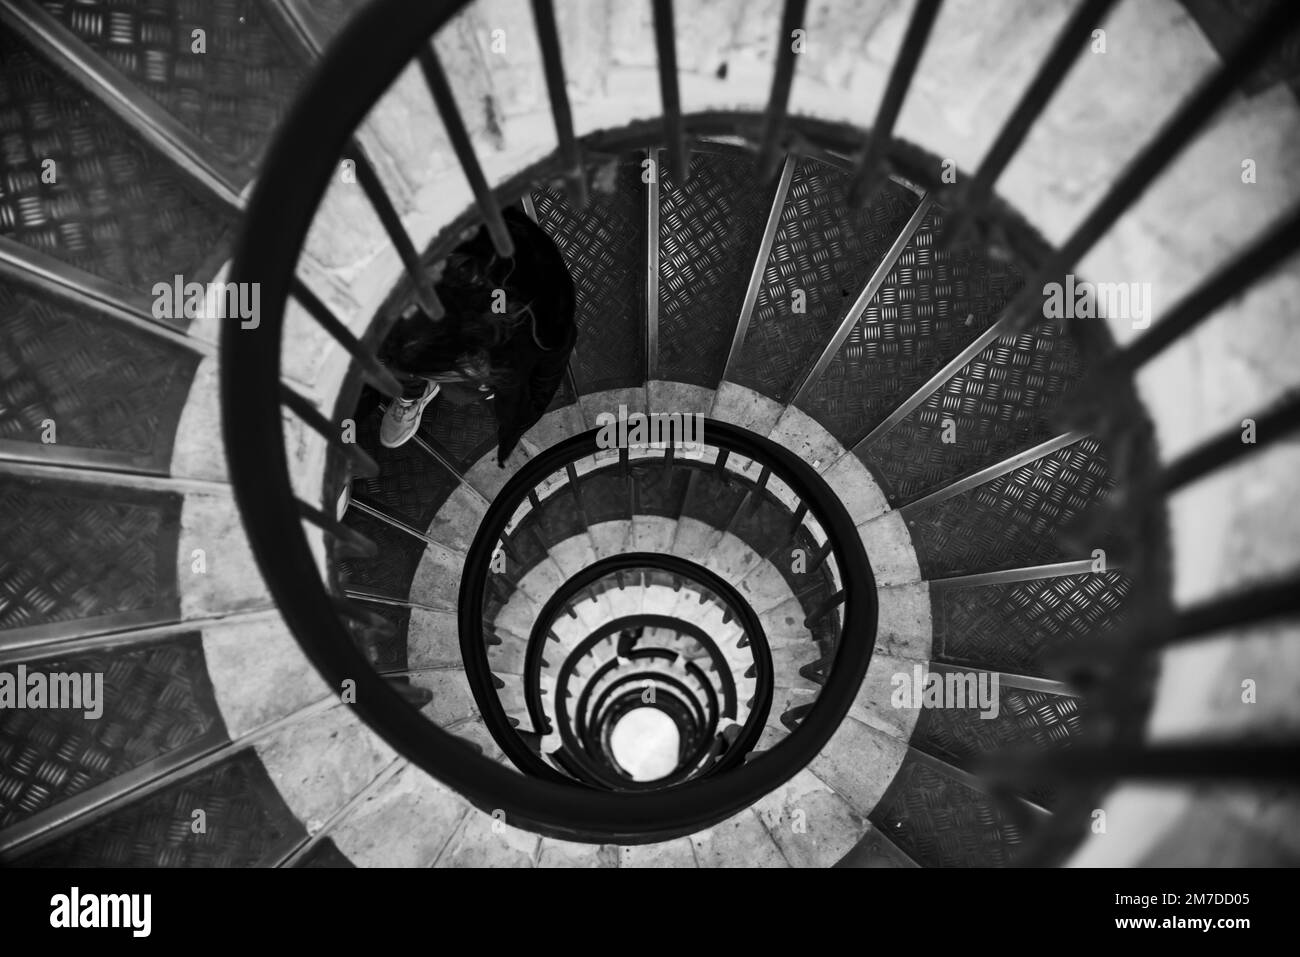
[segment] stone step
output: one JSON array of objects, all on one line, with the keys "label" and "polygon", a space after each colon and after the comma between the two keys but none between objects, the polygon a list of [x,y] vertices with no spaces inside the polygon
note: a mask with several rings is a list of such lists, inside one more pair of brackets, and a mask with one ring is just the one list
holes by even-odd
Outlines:
[{"label": "stone step", "polygon": [[465,817],[473,809],[463,799],[414,766],[406,765],[393,778],[365,800],[331,832],[331,837],[342,854],[358,867],[430,867],[438,860]]},{"label": "stone step", "polygon": [[[906,525],[887,505],[867,468],[804,414],[724,382],[716,393],[653,381],[648,387],[598,394],[551,415],[531,431],[511,467],[612,409],[697,409],[770,435],[820,470],[850,510],[881,586],[877,652],[849,719],[808,769],[758,804],[695,838],[617,850],[554,842],[500,827],[413,769],[405,769],[340,828],[335,842],[355,863],[620,865],[761,863],[827,866],[851,847],[900,764],[915,720],[888,708],[889,673],[930,659],[929,599]],[[1170,0],[1119,5],[1106,23],[1108,52],[1084,53],[998,188],[1053,243],[1067,236],[1130,155],[1115,144],[1139,145],[1216,58],[1181,7]],[[1152,281],[1158,313],[1295,200],[1300,186],[1284,174],[1300,136],[1300,112],[1282,90],[1235,103],[1078,266],[1081,276]],[[1024,11],[953,0],[942,11],[896,128],[899,135],[972,171],[1068,12],[1061,6]],[[1283,327],[1298,281],[1293,271],[1262,284],[1149,366],[1139,377],[1166,461],[1267,403],[1293,383]],[[481,0],[457,17],[437,43],[462,103],[487,103],[465,118],[494,179],[549,151],[553,135],[531,31],[512,31],[509,54],[484,58],[475,35],[495,22],[528,22],[524,0]],[[1291,513],[1274,501],[1295,469],[1289,451],[1184,492],[1173,501],[1177,595],[1185,603],[1284,567],[1294,556],[1281,549],[1247,550],[1245,542],[1280,542],[1281,534],[1250,535],[1252,523]],[[1256,708],[1238,704],[1241,682],[1287,658],[1295,638],[1284,629],[1264,629],[1167,653],[1149,733],[1159,741],[1229,728],[1248,734],[1289,722],[1286,688]],[[649,17],[607,3],[558,5],[578,132],[659,115]],[[375,109],[363,132],[419,245],[468,203],[468,193],[413,67]],[[807,29],[818,54],[799,61],[791,103],[795,112],[860,123],[873,112],[909,14],[904,4],[865,19],[844,5],[811,10]],[[728,0],[701,12],[720,28],[681,31],[684,106],[763,109],[779,7]],[[358,188],[332,182],[310,238],[305,268],[346,323],[360,329],[401,272]],[[678,554],[703,555],[759,604],[774,647],[783,655],[800,646],[802,618],[766,570],[729,566],[738,556],[700,523],[663,521],[595,529],[587,536],[593,558],[665,541]],[[204,546],[219,559],[209,580],[188,583],[181,602],[187,615],[231,610],[266,600],[228,503],[187,501],[180,551]],[[234,727],[253,726],[273,714],[259,692],[234,700],[238,647],[262,634],[279,646],[287,635],[267,627],[253,634],[204,633],[205,647],[230,698],[221,705]],[[285,358],[289,376],[309,378],[327,399],[340,373],[338,351],[293,307],[285,338],[298,346]],[[306,788],[291,804],[309,820],[319,820],[339,796],[284,756],[281,742],[267,746],[280,789]],[[463,554],[483,509],[463,486],[449,499],[428,533]],[[412,644],[424,666],[449,663],[455,629],[446,612],[412,612]],[[210,368],[201,369],[183,415],[183,435],[211,433],[215,404]],[[433,603],[449,600],[456,551],[434,551],[416,578]],[[218,479],[221,464],[187,442],[176,446],[176,474]],[[469,470],[469,485],[491,495],[510,475],[484,460]],[[1169,801],[1147,802],[1176,829],[1201,820],[1183,795],[1179,816],[1169,815]],[[274,674],[297,674],[303,660],[280,647]],[[1264,171],[1254,186],[1239,182],[1243,153]],[[577,544],[555,564],[568,575],[588,554]],[[1106,322],[1121,342],[1142,332],[1117,316]],[[1124,38],[1159,34],[1162,42],[1135,49]],[[294,476],[320,474],[305,450]],[[786,705],[811,692],[792,684],[780,696]],[[1169,846],[1147,841],[1146,860],[1160,860]],[[438,713],[466,712],[454,693]],[[799,811],[808,812],[808,832],[793,828]],[[532,604],[550,582],[542,572]],[[1239,374],[1203,375],[1213,365]]]},{"label": "stone step", "polygon": [[272,782],[292,812],[305,826],[309,835],[314,834],[390,763],[397,758],[397,754],[361,721],[351,709],[339,704],[307,721],[295,722],[254,747]]}]

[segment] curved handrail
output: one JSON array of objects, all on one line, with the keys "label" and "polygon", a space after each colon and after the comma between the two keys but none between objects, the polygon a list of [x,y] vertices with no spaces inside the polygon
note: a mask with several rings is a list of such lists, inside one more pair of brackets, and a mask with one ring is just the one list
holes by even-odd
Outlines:
[{"label": "curved handrail", "polygon": [[[223,433],[234,493],[255,558],[271,593],[310,660],[333,687],[356,690],[348,704],[399,753],[480,807],[504,811],[507,819],[538,832],[571,839],[647,843],[689,833],[733,815],[799,771],[825,745],[848,711],[874,648],[876,606],[871,569],[845,507],[811,468],[771,441],[714,423],[705,426],[705,436],[786,464],[786,482],[816,509],[824,525],[842,530],[835,557],[850,583],[844,621],[846,634],[864,636],[844,645],[815,709],[792,736],[765,761],[739,767],[728,774],[680,785],[669,808],[655,794],[601,794],[555,778],[524,778],[465,748],[457,738],[432,724],[374,673],[338,618],[302,529],[293,497],[279,416],[267,412],[278,407],[281,341],[297,255],[340,155],[369,108],[461,4],[403,0],[377,0],[358,14],[324,56],[307,93],[290,108],[254,189],[230,279],[260,285],[262,315],[256,329],[228,323],[222,330]],[[481,609],[462,600],[460,614],[462,651],[483,647]],[[462,597],[481,595],[490,555],[466,564]],[[490,682],[486,661],[470,653],[464,664],[479,688]],[[499,497],[483,520],[486,525],[504,526]],[[504,714],[494,694],[487,713],[504,722]],[[356,70],[355,50],[366,49],[366,70]]]},{"label": "curved handrail", "polygon": [[[529,637],[524,664],[525,691],[529,715],[535,730],[547,724],[540,692],[541,663],[550,623],[576,592],[616,572],[634,568],[657,567],[697,582],[714,592],[735,614],[745,632],[751,635],[754,662],[758,672],[758,690],[753,714],[765,699],[770,707],[772,687],[771,659],[765,633],[757,617],[736,590],[728,583],[707,569],[681,557],[649,553],[623,553],[594,563],[573,576],[543,605]],[[567,672],[562,669],[557,688]]]},{"label": "curved handrail", "polygon": [[[728,664],[714,641],[699,627],[667,616],[639,614],[620,618],[605,624],[573,649],[565,659],[555,684],[556,719],[561,737],[568,749],[572,751],[582,743],[572,733],[565,694],[571,675],[577,664],[598,644],[613,634],[632,627],[658,627],[671,628],[693,638],[707,650],[722,690],[722,703],[714,709],[719,717],[734,719],[738,703],[735,683]],[[654,786],[665,787],[685,778],[699,763],[693,756],[682,764],[688,773],[670,775],[654,782]],[[564,768],[579,778],[579,771],[589,770],[580,760],[572,767],[566,762],[564,752],[551,755]],[[527,675],[525,681],[526,695],[535,687],[540,698],[540,688],[529,685]],[[697,668],[696,679],[702,682],[707,681],[707,676]],[[589,685],[599,679],[599,674],[588,678]]]},{"label": "curved handrail", "polygon": [[[688,778],[705,756],[717,727],[717,706],[716,697],[701,669],[692,664],[687,667],[688,672],[701,684],[706,696],[708,719],[704,717],[706,709],[701,707],[684,683],[679,679],[664,674],[644,673],[622,676],[605,689],[593,709],[593,714],[598,713],[605,700],[619,688],[637,681],[654,681],[674,690],[692,703],[690,709],[702,733],[695,749],[679,769],[664,778],[649,782],[634,782],[612,779],[588,758],[581,746],[581,740],[587,733],[585,726],[575,734],[570,724],[565,720],[560,721],[561,735],[566,738],[566,757],[572,757],[578,768],[606,786],[623,790],[662,790]],[[617,667],[617,662],[609,662],[599,670],[580,696],[578,708],[580,718],[585,710],[595,683]],[[644,649],[632,652],[631,660],[669,659],[672,654],[662,649]]]},{"label": "curved handrail", "polygon": [[[674,788],[671,812],[660,806],[652,826],[659,835],[679,835],[728,817],[804,767],[821,749],[847,713],[865,673],[875,642],[876,603],[874,579],[857,531],[844,505],[810,466],[770,439],[722,422],[705,421],[702,442],[768,463],[832,535],[834,555],[845,575],[844,635],[853,637],[838,644],[835,663],[815,705],[798,729],[762,761],[727,768],[728,772],[690,781]],[[510,723],[495,692],[487,659],[480,602],[495,545],[527,490],[571,461],[596,451],[597,429],[564,440],[525,463],[498,494],[481,520],[478,536],[466,557],[459,600],[462,659],[480,712],[504,751],[518,766],[544,763],[514,734],[504,734]],[[581,792],[583,805],[621,817],[618,801],[640,802],[641,794],[600,795]],[[706,810],[710,793],[731,807],[730,813]],[[627,817],[652,812],[652,807],[629,803]],[[697,815],[696,823],[683,826],[675,823]]]},{"label": "curved handrail", "polygon": [[[293,106],[275,142],[250,203],[250,214],[230,276],[233,282],[259,282],[266,311],[261,327],[251,331],[227,325],[222,334],[223,429],[235,494],[258,563],[292,630],[326,680],[356,682],[356,711],[403,754],[477,803],[492,805],[514,777],[480,759],[468,760],[450,735],[428,727],[414,709],[400,706],[381,678],[371,675],[325,598],[329,598],[302,535],[288,481],[287,461],[274,414],[283,314],[296,254],[345,142],[374,102],[462,3],[455,0],[375,0],[355,18],[323,59],[307,95]],[[1073,262],[1134,200],[1225,100],[1273,35],[1280,37],[1296,14],[1282,4],[1160,130],[1053,261],[1049,272]],[[602,836],[617,837],[632,828],[628,844],[651,839],[663,811],[631,794],[615,804],[593,799],[537,781],[497,805],[543,832],[573,836],[573,821],[582,817]],[[778,761],[782,748],[770,760],[740,770],[735,776],[684,786],[663,832],[726,817],[761,786],[797,769],[794,757]],[[844,634],[856,642],[855,631],[871,620],[865,658],[851,640],[840,643],[844,682],[834,671],[823,693],[826,720],[847,713],[854,676],[860,681],[874,638],[874,603],[862,605],[858,572],[871,573],[865,559],[848,566],[836,552],[848,589]],[[1194,290],[1182,315],[1201,316],[1224,288],[1242,288],[1256,277],[1248,268]],[[924,30],[891,75],[889,103],[897,103],[924,44]],[[1008,122],[1000,143],[1016,130],[1027,128],[1045,97],[1029,97]],[[1208,469],[1218,468],[1251,450],[1234,441],[1207,450]],[[1163,600],[1152,616],[1163,642],[1180,627]],[[800,752],[828,739],[834,728],[805,720],[796,735],[817,725],[819,733],[800,739]],[[886,144],[891,123],[880,122],[868,154],[874,158]],[[559,131],[566,158],[576,157],[570,124]],[[1300,419],[1296,403],[1289,404],[1282,424],[1289,432]],[[562,74],[548,64],[548,87],[563,92]],[[1068,44],[1057,44],[1051,63],[1068,66]],[[1142,500],[1160,502],[1166,487],[1158,485]],[[784,105],[775,103],[769,125],[784,119]],[[1294,239],[1281,234],[1270,245],[1292,248]],[[357,69],[357,51],[365,51],[365,69]],[[858,172],[868,174],[872,163],[862,160]],[[566,814],[554,810],[558,801],[567,801]],[[1232,622],[1245,618],[1233,605]],[[775,135],[763,137],[773,150]],[[1162,587],[1168,576],[1157,568]]]},{"label": "curved handrail", "polygon": [[[556,781],[528,779],[521,788],[517,775],[465,750],[455,737],[431,725],[371,672],[337,617],[299,524],[277,414],[279,347],[297,252],[346,142],[373,104],[463,3],[458,0],[371,0],[328,49],[307,92],[290,108],[249,202],[249,215],[231,271],[231,282],[260,282],[264,314],[258,329],[223,328],[221,376],[224,436],[234,492],[257,563],[289,626],[318,670],[332,683],[353,682],[357,697],[348,703],[400,753],[478,805],[501,810],[523,826],[556,836],[640,843],[685,833],[729,816],[792,775],[827,742],[849,709],[874,647],[876,610],[870,567],[854,534],[835,553],[847,587],[844,629],[835,667],[813,713],[766,759],[715,779],[686,784],[676,791],[671,810],[641,795],[592,795]],[[825,518],[852,527],[845,509],[829,494]],[[800,463],[801,485],[815,489],[821,479]]]},{"label": "curved handrail", "polygon": [[[643,708],[659,710],[673,720],[681,734],[683,723],[689,716],[686,707],[671,695],[658,695],[651,704],[644,702],[642,696],[633,689],[622,694],[610,703],[602,722],[600,734],[600,747],[606,758],[621,776],[621,786],[626,786],[627,782],[655,785],[668,779],[658,779],[648,782],[636,782],[619,761],[613,751],[612,740],[613,732],[622,718],[632,711]],[[683,737],[679,746],[678,763],[680,768],[689,770],[698,767],[707,759],[709,749],[712,745],[708,737],[700,736],[700,741],[694,750],[687,752],[688,741]]]},{"label": "curved handrail", "polygon": [[[525,463],[498,493],[483,520],[467,555],[460,595],[462,656],[471,688],[485,725],[505,755],[522,771],[553,780],[560,775],[516,732],[497,695],[483,639],[482,598],[488,564],[530,493],[548,477],[562,473],[571,463],[596,454],[599,430],[592,430],[569,438]],[[761,737],[771,705],[774,684],[764,631],[740,594],[719,576],[678,556],[631,553],[605,559],[576,574],[550,598],[539,613],[529,637],[524,668],[527,707],[534,732],[545,733],[548,726],[540,696],[540,663],[550,623],[576,592],[622,568],[657,566],[693,578],[723,598],[761,646],[754,651],[760,689],[737,745],[711,769],[711,775],[736,766]],[[855,525],[846,517],[837,523],[794,476],[799,469],[807,469],[815,478],[823,499],[829,497],[842,509],[842,503],[802,461],[775,442],[738,427],[716,422],[706,422],[701,444],[760,462],[808,506],[808,512],[832,538],[833,549],[861,544]],[[847,588],[835,596],[841,601],[855,600]],[[874,612],[874,587],[868,595]],[[871,628],[874,644],[874,613]],[[842,642],[836,641],[837,656]]]},{"label": "curved handrail", "polygon": [[[614,634],[631,628],[652,627],[671,629],[695,639],[706,650],[717,674],[722,694],[721,716],[734,719],[737,711],[738,701],[734,678],[721,651],[711,637],[697,625],[662,614],[637,614],[620,617],[603,625],[580,643],[570,652],[556,677],[556,687],[562,691],[576,665],[597,645]],[[562,695],[557,704],[563,703]]]},{"label": "curved handrail", "polygon": [[[736,468],[731,459],[722,467],[706,458],[699,460],[676,458],[671,461],[672,468],[692,470],[702,476],[722,476],[721,480],[728,486],[741,489],[755,498],[755,504],[773,506],[789,514],[792,524],[792,536],[805,536],[806,542],[792,541],[791,546],[805,546],[811,555],[816,556],[824,546],[824,539],[819,540],[807,517],[799,518],[773,489],[773,476],[763,484]],[[591,479],[620,473],[625,468],[634,470],[639,467],[659,468],[664,460],[651,454],[643,457],[633,457],[629,462],[608,462],[586,470],[578,470],[576,480],[578,487]],[[840,588],[839,574],[834,562],[814,557],[807,574],[819,574],[824,581],[827,596],[835,594]],[[526,499],[519,502],[513,521],[508,527],[507,537],[512,539],[525,529],[539,506]],[[559,479],[537,495],[541,508],[556,495],[563,494],[572,487],[574,480],[557,471]],[[544,552],[538,554],[522,564],[515,578],[522,578],[538,563],[544,560]],[[808,582],[797,584],[789,583],[802,605],[809,596]],[[745,541],[746,546],[760,555],[767,555],[766,551],[754,542]],[[726,528],[726,531],[745,539],[739,529]],[[836,626],[831,608],[832,628]],[[494,580],[494,587],[503,587]]]},{"label": "curved handrail", "polygon": [[[620,687],[639,681],[657,681],[688,696],[692,691],[680,678],[656,672],[638,672],[617,677],[592,701],[592,695],[600,680],[619,669],[619,662],[608,662],[599,669],[580,695],[576,713],[576,738],[585,737],[591,730],[590,723],[599,721],[603,707]],[[702,669],[693,663],[687,663],[686,671],[699,685],[705,696],[703,705],[691,695],[690,709],[700,728],[716,728],[719,716],[716,691],[711,688]],[[657,660],[671,662],[675,655],[666,649],[648,648],[634,650],[627,658],[632,662]]]},{"label": "curved handrail", "polygon": [[[655,672],[643,672],[616,677],[593,702],[592,695],[602,679],[619,670],[620,662],[613,661],[603,664],[592,677],[580,694],[573,721],[568,725],[573,734],[573,744],[581,746],[581,740],[590,730],[590,722],[599,720],[600,711],[611,692],[629,681],[644,680],[662,680],[665,684],[691,696],[691,709],[701,727],[715,727],[720,716],[716,691],[711,686],[702,668],[692,662],[686,664],[686,672],[699,685],[705,699],[702,705],[685,682],[673,676]],[[665,649],[647,648],[634,650],[628,654],[628,661],[658,661],[671,662],[675,654]]]}]

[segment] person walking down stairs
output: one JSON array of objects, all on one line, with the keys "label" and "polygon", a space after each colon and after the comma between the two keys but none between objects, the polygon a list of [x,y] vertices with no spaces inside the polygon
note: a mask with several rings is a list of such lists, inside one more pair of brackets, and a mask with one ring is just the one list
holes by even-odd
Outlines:
[{"label": "person walking down stairs", "polygon": [[436,290],[447,314],[436,322],[418,306],[409,307],[382,348],[380,356],[406,387],[402,398],[390,404],[381,423],[380,444],[391,449],[403,445],[416,433],[428,406],[440,396],[458,404],[479,400],[490,402],[497,424],[498,464],[502,467],[523,434],[543,416],[563,379],[576,338],[574,285],[561,253],[545,232],[522,212],[512,207],[503,213],[516,250],[510,259],[496,256],[485,227],[450,255]]}]

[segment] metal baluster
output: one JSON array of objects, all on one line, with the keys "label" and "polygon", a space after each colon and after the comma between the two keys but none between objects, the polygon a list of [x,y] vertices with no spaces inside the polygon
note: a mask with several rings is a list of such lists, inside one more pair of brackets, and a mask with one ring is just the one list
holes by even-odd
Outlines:
[{"label": "metal baluster", "polygon": [[466,177],[497,253],[504,258],[511,258],[514,254],[513,242],[497,201],[485,178],[447,77],[437,56],[430,44],[424,44],[417,55],[417,59],[442,120],[454,152]]},{"label": "metal baluster", "polygon": [[374,168],[361,152],[359,147],[353,145],[353,158],[357,179],[396,250],[415,289],[417,298],[424,311],[435,320],[443,316],[444,310],[422,265],[418,254]]},{"label": "metal baluster", "polygon": [[1080,47],[1086,42],[1114,4],[1115,0],[1084,0],[1061,30],[1034,78],[1000,131],[965,190],[962,203],[958,204],[939,235],[936,245],[941,249],[948,249],[986,205],[995,184],[1075,62]]},{"label": "metal baluster", "polygon": [[882,157],[890,139],[903,102],[924,50],[935,19],[942,4],[942,0],[917,0],[914,10],[883,96],[863,154],[857,163],[851,176],[848,197],[850,204],[856,205],[862,202],[869,186],[876,176]]},{"label": "metal baluster", "polygon": [[350,471],[353,476],[374,477],[379,475],[380,470],[376,461],[356,443],[343,441],[338,426],[330,422],[312,403],[288,386],[281,384],[281,402],[289,408],[309,427],[323,437],[330,446],[345,456],[350,464]]},{"label": "metal baluster", "polygon": [[782,155],[778,149],[785,125],[789,98],[794,75],[795,55],[792,34],[804,21],[807,0],[786,0],[777,42],[777,55],[771,91],[765,112],[763,132],[758,153],[758,165],[761,177],[765,182],[775,177]]},{"label": "metal baluster", "polygon": [[318,297],[296,277],[291,280],[291,294],[328,334],[355,360],[368,383],[390,399],[402,396],[403,387],[391,372],[382,364],[371,350],[367,349]]},{"label": "metal baluster", "polygon": [[1004,312],[1012,332],[1022,329],[1041,313],[1041,291],[1047,282],[1056,281],[1078,262],[1177,157],[1275,47],[1283,42],[1300,19],[1300,5],[1283,0],[1255,25],[1247,37],[1215,72],[1205,79],[1164,124],[1159,132],[1123,170],[1111,188],[1064,244],[1054,253]]},{"label": "metal baluster", "polygon": [[663,110],[665,138],[669,154],[669,167],[674,183],[680,186],[688,180],[689,168],[686,158],[685,139],[682,121],[675,44],[675,35],[672,0],[653,0],[653,12],[656,48],[658,56],[660,86]]},{"label": "metal baluster", "polygon": [[567,94],[561,49],[552,0],[532,0],[532,8],[537,36],[541,51],[543,68],[551,109],[555,124],[560,154],[564,161],[566,189],[570,203],[580,209],[585,206],[587,199],[587,187],[580,148],[575,137],[571,109]]},{"label": "metal baluster", "polygon": [[379,554],[378,545],[354,529],[343,525],[313,506],[298,499],[298,508],[300,516],[332,537],[338,542],[341,554],[347,557],[372,558]]}]

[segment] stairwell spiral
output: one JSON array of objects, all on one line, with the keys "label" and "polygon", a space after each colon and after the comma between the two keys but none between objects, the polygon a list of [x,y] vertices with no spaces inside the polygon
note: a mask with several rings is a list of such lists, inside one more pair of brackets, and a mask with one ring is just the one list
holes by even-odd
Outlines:
[{"label": "stairwell spiral", "polygon": [[[495,467],[495,423],[482,405],[433,405],[413,443],[391,451],[377,444],[378,411],[355,421],[357,444],[379,468],[356,479],[343,525],[379,546],[376,556],[343,555],[334,537],[306,528],[317,564],[337,595],[366,610],[358,645],[437,724],[513,771],[468,675],[462,645],[462,578],[491,506],[529,466],[612,411],[698,413],[801,460],[842,506],[874,579],[871,659],[843,722],[807,766],[734,816],[662,842],[540,835],[458,795],[391,747],[314,670],[270,595],[241,522],[221,446],[219,318],[156,319],[147,292],[172,276],[221,281],[269,139],[322,48],[352,15],[345,5],[241,2],[212,11],[207,60],[182,59],[190,13],[51,3],[6,3],[1,99],[10,134],[1,222],[9,386],[0,467],[8,514],[24,516],[6,554],[0,666],[106,673],[106,721],[93,724],[50,712],[0,714],[0,854],[13,863],[451,866],[945,866],[1014,864],[1036,853],[1055,863],[1185,863],[1197,857],[1177,835],[1212,820],[1244,863],[1292,860],[1297,853],[1293,794],[1273,783],[1147,788],[1112,772],[1082,786],[1019,782],[1007,794],[984,777],[982,759],[1005,748],[1089,744],[1089,722],[1129,744],[1286,740],[1296,721],[1286,688],[1236,707],[1243,679],[1295,681],[1290,619],[1232,626],[1099,677],[1087,668],[1092,649],[1131,639],[1130,621],[1186,609],[1293,573],[1283,506],[1294,446],[1281,443],[1176,493],[1164,509],[1098,522],[1131,486],[1292,389],[1282,317],[1297,280],[1293,262],[1268,275],[1134,377],[1110,382],[1103,428],[1067,400],[1146,329],[1126,320],[1008,325],[1003,315],[1125,167],[1156,109],[1169,112],[1220,57],[1179,4],[1117,4],[1104,20],[1113,50],[1080,58],[962,243],[946,245],[943,227],[968,200],[937,177],[946,164],[973,171],[1072,7],[1024,12],[951,2],[938,15],[886,156],[894,174],[856,198],[854,153],[914,11],[890,4],[868,19],[836,4],[807,14],[812,55],[799,60],[774,175],[756,165],[781,5],[714,2],[676,13],[680,95],[690,131],[684,180],[663,131],[651,8],[555,9],[583,162],[580,178],[557,156],[550,108],[528,3],[477,2],[453,13],[434,39],[488,181],[535,219],[559,245],[578,287],[580,336],[568,383],[503,471]],[[556,774],[557,728],[537,725],[528,682],[553,725],[566,657],[603,625],[660,614],[719,642],[717,668],[703,642],[655,633],[646,640],[719,717],[731,677],[734,722],[748,719],[756,655],[711,588],[671,576],[605,581],[580,599],[531,678],[528,640],[549,598],[588,566],[634,553],[690,562],[736,591],[771,657],[771,697],[749,764],[797,730],[845,642],[833,604],[838,564],[809,580],[789,563],[791,547],[813,556],[835,529],[790,538],[801,499],[767,489],[763,457],[702,470],[593,456],[535,489],[501,592],[482,612],[494,640],[483,652],[504,711]],[[364,175],[332,175],[305,241],[297,279],[369,347],[418,291],[363,180],[371,169],[419,254],[434,262],[479,214],[414,63],[377,100],[343,153]],[[1284,169],[1300,139],[1300,112],[1277,86],[1232,102],[1078,264],[1081,277],[1154,276],[1156,316],[1295,205],[1296,186],[1280,175],[1239,185],[1242,143],[1260,168]],[[286,308],[282,380],[327,419],[355,409],[365,370],[330,338],[301,297]],[[283,426],[293,493],[324,508],[341,488],[342,460],[291,410],[267,409]],[[897,707],[894,691],[915,671],[998,677],[997,712]],[[660,674],[606,637],[571,662],[577,676]],[[202,807],[220,835],[147,837]],[[1094,809],[1108,809],[1126,841],[1086,838]],[[173,35],[165,83],[144,36]],[[1166,44],[1135,57],[1119,41],[1159,30]],[[1216,179],[1225,165],[1239,186],[1226,200]],[[53,184],[39,178],[48,153],[62,172]],[[508,25],[506,53],[491,48],[496,24]],[[60,439],[39,441],[48,418]]]}]

